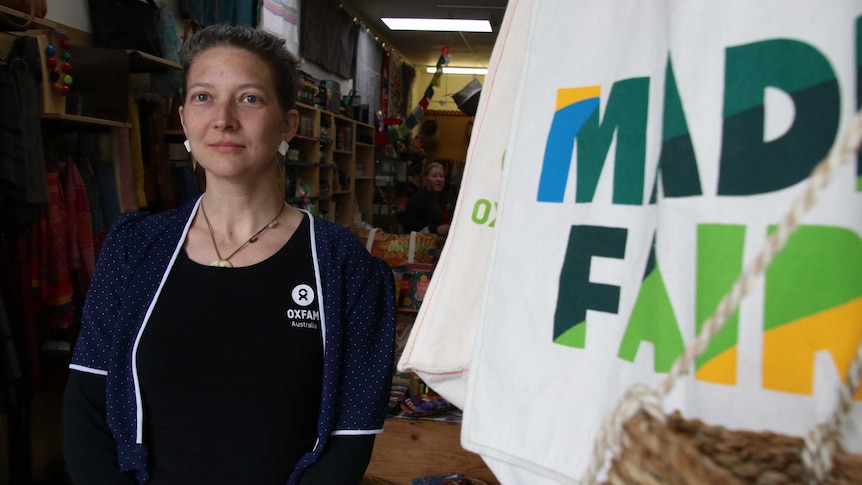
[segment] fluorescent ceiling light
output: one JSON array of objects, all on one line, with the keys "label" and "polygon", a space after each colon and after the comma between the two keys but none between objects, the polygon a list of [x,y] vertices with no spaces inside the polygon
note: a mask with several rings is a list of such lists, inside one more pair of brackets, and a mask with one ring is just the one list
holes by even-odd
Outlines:
[{"label": "fluorescent ceiling light", "polygon": [[[449,67],[443,66],[442,68],[444,74],[456,74],[479,75],[487,75],[487,68],[479,68],[457,67]],[[432,73],[436,73],[436,66],[428,66],[425,72]]]},{"label": "fluorescent ceiling light", "polygon": [[391,30],[438,31],[482,32],[492,32],[491,23],[487,20],[459,19],[396,18],[380,18]]}]

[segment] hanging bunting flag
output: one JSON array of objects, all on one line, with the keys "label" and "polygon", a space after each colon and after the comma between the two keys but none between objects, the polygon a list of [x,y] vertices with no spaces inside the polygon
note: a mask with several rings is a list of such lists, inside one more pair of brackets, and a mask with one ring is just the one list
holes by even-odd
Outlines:
[{"label": "hanging bunting flag", "polygon": [[387,130],[387,140],[394,145],[408,136],[411,129],[415,127],[424,117],[424,110],[429,106],[429,100],[434,96],[434,87],[439,87],[444,65],[449,63],[450,59],[449,50],[449,46],[444,46],[441,50],[441,54],[436,64],[436,70],[431,80],[424,93],[423,97],[408,117],[396,128]]}]

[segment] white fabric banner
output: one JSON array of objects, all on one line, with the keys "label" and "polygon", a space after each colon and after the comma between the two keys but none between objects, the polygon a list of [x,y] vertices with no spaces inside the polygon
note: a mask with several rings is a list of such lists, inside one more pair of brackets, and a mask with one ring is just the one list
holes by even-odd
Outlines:
[{"label": "white fabric banner", "polygon": [[[745,0],[644,2],[633,0],[595,1],[533,0],[524,55],[520,90],[509,135],[484,298],[471,363],[462,432],[462,446],[485,457],[502,483],[573,483],[585,470],[600,424],[632,384],[659,382],[806,186],[806,177],[844,132],[859,105],[862,38],[862,1]],[[837,389],[862,338],[862,202],[858,163],[847,164],[722,330],[664,402],[666,410],[736,429],[767,430],[801,436],[828,416],[836,401]],[[844,431],[844,443],[850,451],[862,452],[862,407],[857,403]],[[446,352],[462,335],[434,341],[437,352]],[[451,255],[469,249],[467,239],[446,246]],[[434,298],[424,313],[435,316],[444,298]],[[472,327],[475,323],[452,314],[461,326]]]},{"label": "white fabric banner", "polygon": [[292,53],[299,56],[299,0],[263,0],[261,11],[260,27],[285,39],[287,49]]},{"label": "white fabric banner", "polygon": [[505,150],[524,58],[531,0],[510,0],[492,56],[480,99],[449,237],[440,256],[427,292],[398,365],[399,372],[415,372],[433,389],[458,407],[463,409],[475,332],[478,324],[495,222]]}]

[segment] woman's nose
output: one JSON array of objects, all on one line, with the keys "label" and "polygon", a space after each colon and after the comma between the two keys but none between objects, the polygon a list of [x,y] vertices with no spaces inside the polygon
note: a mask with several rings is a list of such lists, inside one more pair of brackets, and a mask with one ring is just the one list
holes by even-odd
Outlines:
[{"label": "woman's nose", "polygon": [[225,130],[223,129],[234,128],[236,125],[236,119],[233,103],[220,103],[215,113],[214,126],[216,129]]}]

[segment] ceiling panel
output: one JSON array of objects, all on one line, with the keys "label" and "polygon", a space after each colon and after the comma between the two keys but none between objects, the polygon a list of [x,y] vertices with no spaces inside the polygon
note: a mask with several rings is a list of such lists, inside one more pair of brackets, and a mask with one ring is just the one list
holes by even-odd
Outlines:
[{"label": "ceiling panel", "polygon": [[[451,58],[449,66],[470,67],[486,67],[504,15],[507,0],[341,0],[347,10],[357,16],[364,24],[406,58],[408,62],[418,69],[435,65],[441,53],[443,46],[449,45]],[[493,33],[425,32],[401,31],[391,31],[380,21],[380,17],[464,18],[488,19],[492,26]]]}]

